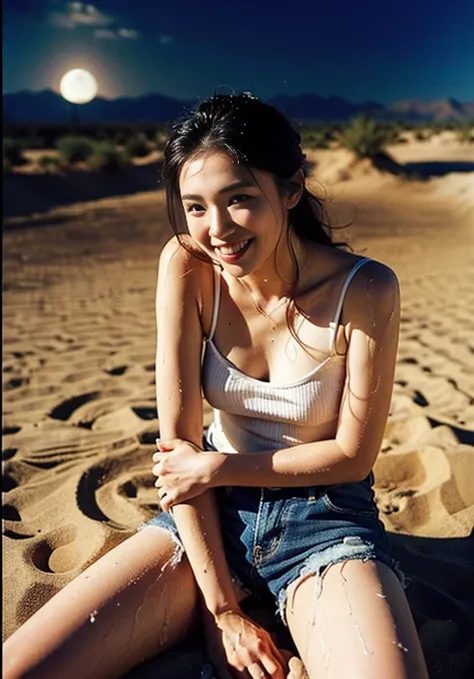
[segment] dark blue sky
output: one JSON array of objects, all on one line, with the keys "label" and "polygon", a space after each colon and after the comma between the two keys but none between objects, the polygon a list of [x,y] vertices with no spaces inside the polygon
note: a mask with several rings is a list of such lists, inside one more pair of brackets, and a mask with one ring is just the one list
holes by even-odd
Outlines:
[{"label": "dark blue sky", "polygon": [[356,103],[370,99],[389,104],[397,100],[415,97],[425,99],[452,97],[465,101],[474,100],[474,0],[349,0],[339,1],[224,0],[98,0],[92,3],[68,2],[61,0],[3,0],[3,91],[58,89],[60,77],[70,68],[81,67],[92,71],[99,82],[99,94],[111,98],[157,92],[180,98],[204,97],[218,89],[248,90],[264,98],[283,93],[293,94],[315,92],[323,96],[340,95]]}]

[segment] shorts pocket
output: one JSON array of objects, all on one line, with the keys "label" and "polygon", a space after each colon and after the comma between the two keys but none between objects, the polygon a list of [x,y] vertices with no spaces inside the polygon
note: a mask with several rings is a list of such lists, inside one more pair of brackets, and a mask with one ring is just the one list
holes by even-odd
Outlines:
[{"label": "shorts pocket", "polygon": [[352,516],[361,516],[375,518],[379,515],[374,499],[372,489],[360,484],[349,483],[325,488],[326,492],[322,495],[320,499],[324,506],[331,512]]}]

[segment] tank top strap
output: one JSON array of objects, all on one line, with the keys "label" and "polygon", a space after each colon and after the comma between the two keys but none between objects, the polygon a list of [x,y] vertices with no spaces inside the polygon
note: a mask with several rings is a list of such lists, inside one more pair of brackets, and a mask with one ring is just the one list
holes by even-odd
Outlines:
[{"label": "tank top strap", "polygon": [[217,324],[218,317],[220,304],[221,284],[221,280],[220,269],[216,266],[214,266],[214,295],[213,310],[210,330],[208,335],[207,341],[212,339],[214,335]]},{"label": "tank top strap", "polygon": [[366,263],[372,261],[370,258],[363,258],[356,263],[351,270],[345,280],[337,304],[335,314],[333,320],[329,323],[330,331],[330,349],[331,353],[335,353],[335,344],[336,336],[346,292],[353,278],[359,269]]}]

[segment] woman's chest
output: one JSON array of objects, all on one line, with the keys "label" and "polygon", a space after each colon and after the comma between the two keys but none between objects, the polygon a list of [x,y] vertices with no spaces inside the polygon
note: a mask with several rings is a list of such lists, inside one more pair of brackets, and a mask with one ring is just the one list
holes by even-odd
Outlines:
[{"label": "woman's chest", "polygon": [[348,346],[343,327],[339,327],[334,334],[327,319],[321,319],[320,323],[299,313],[286,319],[285,309],[278,314],[268,317],[260,315],[249,315],[245,318],[222,314],[213,341],[220,354],[244,374],[254,379],[275,384],[288,384],[302,379],[327,361],[332,354],[344,355]]}]

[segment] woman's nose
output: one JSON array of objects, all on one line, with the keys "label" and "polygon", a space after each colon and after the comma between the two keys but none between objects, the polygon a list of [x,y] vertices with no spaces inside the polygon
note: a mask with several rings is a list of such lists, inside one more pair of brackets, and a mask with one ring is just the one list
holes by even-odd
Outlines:
[{"label": "woman's nose", "polygon": [[234,231],[234,225],[227,212],[228,211],[223,211],[216,210],[210,211],[209,224],[209,232],[210,236],[221,239],[223,239],[229,235]]}]

